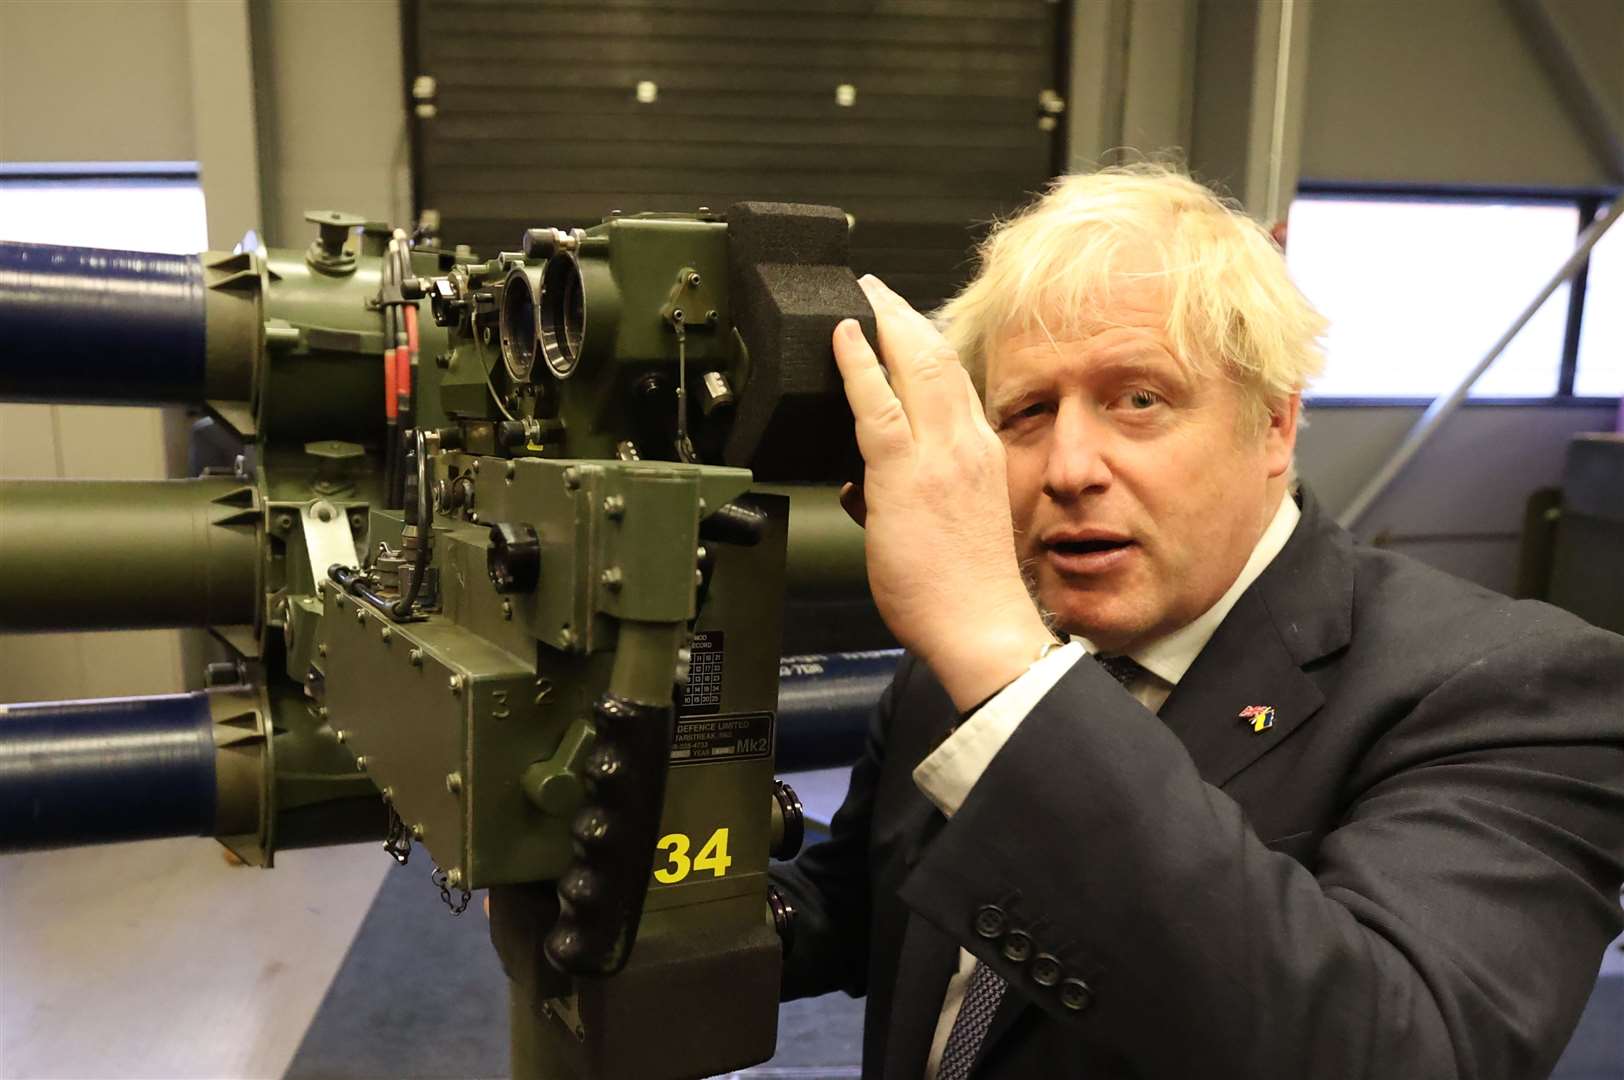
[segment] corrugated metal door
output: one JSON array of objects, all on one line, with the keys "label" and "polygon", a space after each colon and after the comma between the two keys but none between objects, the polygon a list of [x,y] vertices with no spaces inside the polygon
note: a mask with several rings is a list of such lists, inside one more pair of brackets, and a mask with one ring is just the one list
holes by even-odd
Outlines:
[{"label": "corrugated metal door", "polygon": [[719,209],[744,198],[837,204],[855,217],[853,260],[858,270],[876,272],[920,306],[936,305],[961,282],[980,225],[1020,204],[1052,175],[1062,156],[1064,124],[1043,117],[1041,102],[1061,86],[1066,5],[1045,0],[836,0],[787,4],[773,0],[615,0],[603,3],[490,3],[465,0],[413,0],[407,15],[407,59],[421,96],[414,140],[418,208],[439,211],[445,241],[471,244],[482,255],[516,248],[525,227],[590,225],[610,211]]}]

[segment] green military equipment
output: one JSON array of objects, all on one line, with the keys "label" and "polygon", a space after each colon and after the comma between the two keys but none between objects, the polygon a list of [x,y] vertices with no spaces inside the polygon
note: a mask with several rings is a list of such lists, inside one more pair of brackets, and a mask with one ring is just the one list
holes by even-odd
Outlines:
[{"label": "green military equipment", "polygon": [[[143,348],[151,378],[130,400],[194,400],[243,438],[243,454],[228,475],[151,484],[0,484],[0,629],[202,624],[240,653],[217,690],[126,716],[132,746],[186,745],[187,753],[140,757],[145,779],[201,794],[140,823],[144,835],[212,832],[249,861],[270,866],[277,848],[379,835],[399,862],[422,848],[453,911],[490,887],[493,939],[513,984],[514,1075],[543,1077],[700,1076],[764,1060],[773,1048],[781,944],[794,916],[768,886],[767,861],[799,846],[799,803],[773,776],[788,565],[802,593],[833,577],[862,590],[860,532],[831,523],[832,494],[797,533],[792,508],[811,482],[844,479],[857,461],[829,339],[840,317],[873,320],[845,260],[845,215],[825,208],[743,203],[723,214],[616,215],[590,230],[529,229],[516,251],[490,259],[410,248],[404,236],[337,212],[310,214],[319,234],[306,251],[258,251],[157,264],[178,291]],[[116,382],[43,380],[39,351],[0,365],[0,397],[117,400]],[[67,804],[67,772],[21,777],[0,738],[0,807],[11,791]],[[70,308],[93,300],[51,277],[36,251],[0,255],[0,295],[7,265]],[[73,830],[0,829],[0,847],[110,838],[82,819]],[[85,716],[36,712],[45,746]],[[190,365],[180,378],[161,371],[166,348]],[[120,264],[137,279],[158,271],[133,257]],[[73,356],[94,351],[69,333]]]}]

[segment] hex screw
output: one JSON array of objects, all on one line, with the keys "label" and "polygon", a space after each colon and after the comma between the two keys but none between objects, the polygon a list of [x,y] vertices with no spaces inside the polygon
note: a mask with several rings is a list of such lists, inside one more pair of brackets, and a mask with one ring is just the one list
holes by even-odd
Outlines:
[{"label": "hex screw", "polygon": [[691,271],[687,277],[687,285],[691,288],[698,288],[701,284],[701,277],[699,273]]},{"label": "hex screw", "polygon": [[317,652],[318,656],[325,657],[328,655],[328,649],[325,642],[318,642],[317,647]]},{"label": "hex screw", "polygon": [[366,618],[365,610],[362,606],[358,604],[355,611],[355,620],[359,623],[364,623]]},{"label": "hex screw", "polygon": [[563,472],[562,476],[564,484],[568,490],[575,490],[579,488],[580,484],[580,477],[578,471],[575,467],[567,467]]},{"label": "hex screw", "polygon": [[330,714],[329,708],[323,705],[317,708],[317,716],[319,719],[326,720]]},{"label": "hex screw", "polygon": [[448,872],[447,879],[448,885],[454,888],[461,888],[464,881],[464,875],[460,868],[453,868]]},{"label": "hex screw", "polygon": [[393,802],[393,790],[392,786],[385,786],[381,792],[382,799],[387,804]]},{"label": "hex screw", "polygon": [[561,646],[566,649],[572,649],[576,644],[578,639],[573,629],[566,625],[560,629],[559,640]]},{"label": "hex screw", "polygon": [[480,468],[480,459],[476,457],[473,460],[470,466],[470,470],[473,474],[478,475]]},{"label": "hex screw", "polygon": [[504,477],[507,482],[511,483],[516,474],[516,463],[510,461],[505,465]]},{"label": "hex screw", "polygon": [[386,644],[390,642],[393,636],[391,628],[387,626],[383,626],[380,631],[380,639]]},{"label": "hex screw", "polygon": [[421,667],[424,659],[424,654],[422,648],[412,648],[408,654],[408,661],[411,666],[416,667]]},{"label": "hex screw", "polygon": [[448,685],[451,692],[454,695],[460,694],[464,686],[465,681],[463,676],[459,674],[452,674],[448,680]]},{"label": "hex screw", "polygon": [[415,823],[410,828],[413,839],[419,841],[423,840],[426,832],[424,825],[420,823]]},{"label": "hex screw", "polygon": [[364,754],[356,758],[356,767],[358,771],[363,772],[367,771],[368,763],[368,759]]},{"label": "hex screw", "polygon": [[463,789],[463,779],[460,772],[452,772],[447,774],[445,783],[448,793],[455,795],[459,795]]},{"label": "hex screw", "polygon": [[608,496],[604,499],[603,508],[606,517],[613,521],[619,521],[624,518],[626,506],[624,496],[616,494]]},{"label": "hex screw", "polygon": [[601,584],[612,592],[618,592],[623,586],[623,573],[619,567],[609,567],[602,571],[600,578]]},{"label": "hex screw", "polygon": [[513,614],[512,603],[505,599],[502,604],[503,620],[511,621]]},{"label": "hex screw", "polygon": [[347,742],[347,732],[342,729],[336,729],[334,732],[334,737],[336,742],[341,745]]},{"label": "hex screw", "polygon": [[282,531],[287,531],[291,529],[293,522],[292,515],[283,513],[276,518],[276,527]]}]

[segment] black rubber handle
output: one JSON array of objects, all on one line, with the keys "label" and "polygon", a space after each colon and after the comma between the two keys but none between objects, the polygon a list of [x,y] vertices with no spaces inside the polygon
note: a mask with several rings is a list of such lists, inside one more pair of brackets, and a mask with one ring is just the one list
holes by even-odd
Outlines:
[{"label": "black rubber handle", "polygon": [[639,922],[655,855],[674,717],[673,707],[638,704],[606,693],[593,708],[597,740],[585,770],[586,801],[572,824],[575,859],[557,882],[561,911],[543,946],[550,962],[561,971],[574,975],[612,975],[628,961]]}]

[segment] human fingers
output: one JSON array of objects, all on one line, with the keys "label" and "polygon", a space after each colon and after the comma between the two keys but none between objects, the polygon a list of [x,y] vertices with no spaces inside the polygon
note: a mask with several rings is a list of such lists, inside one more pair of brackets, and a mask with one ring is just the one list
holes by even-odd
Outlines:
[{"label": "human fingers", "polygon": [[845,319],[838,324],[833,335],[834,354],[854,418],[859,448],[868,464],[908,452],[913,442],[909,418],[889,382],[877,356],[855,319]]},{"label": "human fingers", "polygon": [[972,423],[986,434],[996,438],[997,434],[986,414],[984,400],[967,371],[963,370],[961,365],[962,383],[968,398],[968,407]]},{"label": "human fingers", "polygon": [[961,368],[952,349],[930,321],[876,278],[867,275],[859,281],[875,313],[879,351],[894,390],[913,424],[915,436],[923,440],[949,435],[955,426],[965,420],[961,390],[955,385]]}]

